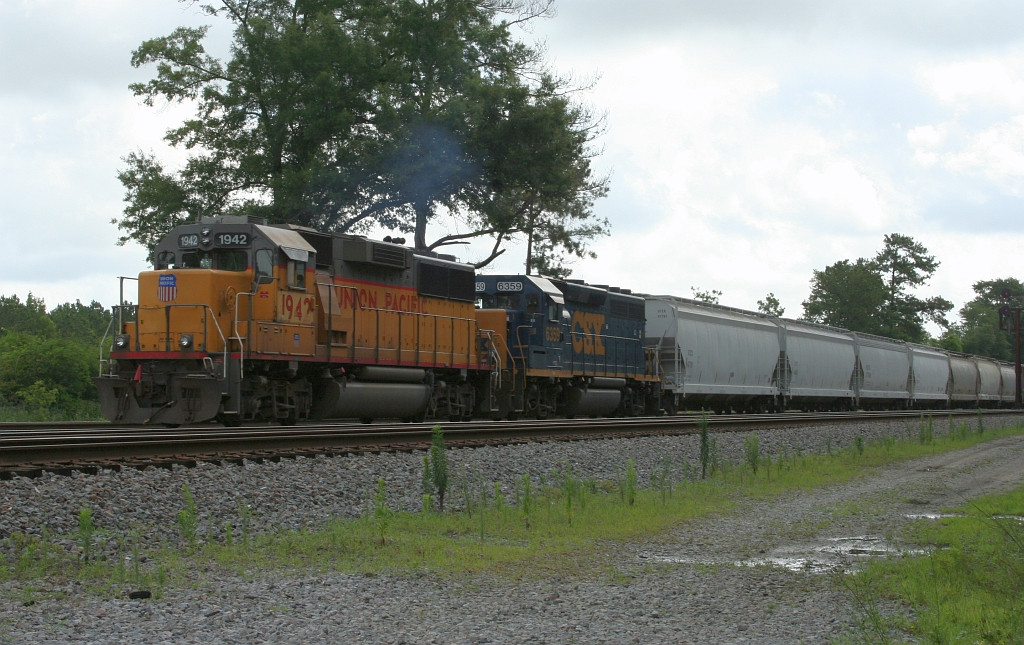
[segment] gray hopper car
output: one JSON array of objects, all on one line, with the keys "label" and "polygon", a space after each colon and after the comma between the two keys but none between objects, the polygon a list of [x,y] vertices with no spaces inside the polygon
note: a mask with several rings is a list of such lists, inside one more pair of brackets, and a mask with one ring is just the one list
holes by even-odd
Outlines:
[{"label": "gray hopper car", "polygon": [[754,312],[670,296],[646,296],[646,343],[656,350],[662,373],[662,406],[669,414],[679,410],[745,411],[883,409],[969,407],[993,407],[1013,404],[1015,380],[1012,366],[992,360],[801,321],[777,318]]}]

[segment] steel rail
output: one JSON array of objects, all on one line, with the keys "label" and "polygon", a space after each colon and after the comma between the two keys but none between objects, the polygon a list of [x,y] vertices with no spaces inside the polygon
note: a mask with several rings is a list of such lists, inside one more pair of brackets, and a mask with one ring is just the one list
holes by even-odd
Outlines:
[{"label": "steel rail", "polygon": [[[434,423],[388,425],[342,424],[337,423],[300,426],[270,426],[230,428],[206,426],[188,428],[84,426],[80,427],[0,429],[0,469],[10,473],[32,473],[42,470],[72,470],[96,465],[105,466],[121,461],[144,463],[169,459],[185,462],[268,458],[281,455],[423,449],[430,444]],[[737,415],[684,415],[653,417],[591,419],[562,419],[490,422],[452,422],[443,424],[446,444],[452,447],[531,441],[585,439],[695,433],[706,423],[717,432],[790,427],[799,425],[916,419],[926,415],[932,417],[1022,414],[1021,410],[968,411],[812,413]]]}]

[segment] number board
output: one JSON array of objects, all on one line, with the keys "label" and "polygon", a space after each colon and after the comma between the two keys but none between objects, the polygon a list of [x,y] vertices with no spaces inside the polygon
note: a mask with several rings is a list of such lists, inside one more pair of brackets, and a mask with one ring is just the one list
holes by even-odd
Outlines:
[{"label": "number board", "polygon": [[519,292],[523,291],[523,283],[518,281],[499,281],[496,286],[497,292]]},{"label": "number board", "polygon": [[199,247],[200,237],[198,233],[188,233],[179,235],[179,248],[195,248]]},{"label": "number board", "polygon": [[214,235],[215,245],[219,247],[248,247],[250,243],[250,238],[248,233],[218,233]]}]

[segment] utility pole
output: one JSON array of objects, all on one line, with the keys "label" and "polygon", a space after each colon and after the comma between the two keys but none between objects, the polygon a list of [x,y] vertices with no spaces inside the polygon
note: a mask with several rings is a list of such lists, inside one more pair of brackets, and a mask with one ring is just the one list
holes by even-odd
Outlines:
[{"label": "utility pole", "polygon": [[1022,407],[1022,378],[1021,315],[1022,307],[1009,304],[1014,300],[1012,293],[1009,289],[1004,289],[1001,293],[1004,303],[999,310],[999,321],[1000,329],[1010,331],[1014,340],[1014,351],[1015,359],[1014,363],[1015,383],[1015,407],[1019,409]]}]

